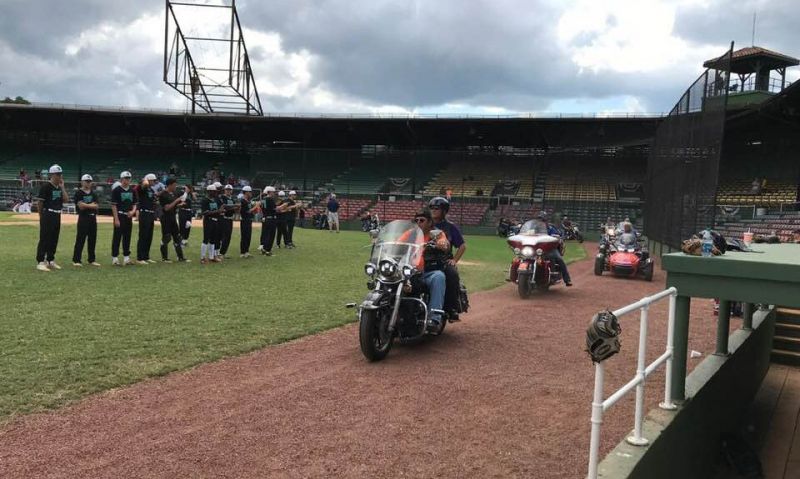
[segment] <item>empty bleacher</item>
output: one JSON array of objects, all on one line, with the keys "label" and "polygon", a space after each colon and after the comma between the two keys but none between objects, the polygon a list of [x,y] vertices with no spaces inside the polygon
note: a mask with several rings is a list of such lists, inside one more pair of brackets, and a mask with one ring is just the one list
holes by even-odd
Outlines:
[{"label": "empty bleacher", "polygon": [[797,202],[798,187],[795,182],[778,179],[767,179],[765,186],[757,193],[753,193],[752,188],[753,179],[737,178],[720,179],[717,192],[717,204],[723,205],[768,207]]},{"label": "empty bleacher", "polygon": [[[425,187],[423,193],[428,196],[445,194],[449,190],[453,197],[471,197],[490,196],[498,186],[503,186],[504,196],[517,196],[521,194],[530,198],[533,185],[533,171],[530,165],[522,165],[522,162],[509,159],[504,159],[493,156],[485,158],[451,162],[449,166],[437,173]],[[504,185],[512,183],[514,187]]]},{"label": "empty bleacher", "polygon": [[737,238],[741,239],[744,233],[749,231],[757,235],[768,236],[774,232],[782,241],[791,241],[793,231],[800,228],[800,212],[785,212],[783,213],[774,213],[748,220],[735,221],[717,225],[716,230],[726,237]]}]

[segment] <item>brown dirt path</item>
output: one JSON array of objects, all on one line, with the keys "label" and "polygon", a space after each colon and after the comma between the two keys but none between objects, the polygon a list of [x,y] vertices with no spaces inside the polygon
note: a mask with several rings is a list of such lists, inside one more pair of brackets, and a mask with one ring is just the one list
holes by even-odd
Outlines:
[{"label": "brown dirt path", "polygon": [[[358,350],[357,327],[353,325],[88,398],[62,410],[20,418],[0,429],[0,478],[123,477],[499,477],[578,478],[586,473],[593,368],[584,350],[584,329],[591,315],[601,307],[617,308],[663,288],[664,272],[657,272],[654,283],[593,276],[591,244],[588,259],[572,265],[575,287],[568,289],[562,286],[522,302],[511,285],[472,296],[473,308],[460,324],[450,325],[444,336],[413,346],[397,346],[382,363],[366,363]],[[628,316],[623,321],[623,353],[609,361],[607,396],[634,374],[639,319]],[[709,354],[713,349],[715,321],[708,300],[694,303],[690,347]],[[603,451],[607,451],[632,428],[633,396],[621,401],[605,418]],[[651,359],[663,351],[666,328],[665,305],[651,309]],[[663,373],[649,381],[647,403],[652,408],[663,393]],[[690,368],[700,360],[690,359]]]}]

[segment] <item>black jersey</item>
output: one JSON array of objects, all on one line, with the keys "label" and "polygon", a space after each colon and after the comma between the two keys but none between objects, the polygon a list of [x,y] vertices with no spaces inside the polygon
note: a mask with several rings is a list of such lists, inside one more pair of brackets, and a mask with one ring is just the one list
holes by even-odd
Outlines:
[{"label": "black jersey", "polygon": [[209,217],[217,217],[220,209],[221,204],[218,198],[204,197],[201,201],[201,212],[204,216]]},{"label": "black jersey", "polygon": [[249,211],[255,207],[255,201],[251,199],[252,200],[247,200],[245,197],[240,200],[241,209],[240,207],[240,214],[241,220],[246,221],[252,221],[254,214]]},{"label": "black jersey", "polygon": [[270,197],[264,197],[262,200],[262,212],[265,219],[276,219],[276,208],[277,206],[274,198]]},{"label": "black jersey", "polygon": [[82,217],[96,216],[97,211],[92,209],[82,209],[78,208],[79,203],[82,202],[88,204],[97,203],[98,199],[94,189],[88,193],[79,188],[75,193],[73,200],[78,210],[78,215]]},{"label": "black jersey", "polygon": [[140,186],[139,187],[137,192],[138,196],[138,206],[140,210],[154,211],[155,207],[155,193],[153,189],[149,186],[145,188]]},{"label": "black jersey", "polygon": [[225,210],[224,217],[232,220],[235,213],[235,208],[237,200],[234,196],[221,195],[219,198]]},{"label": "black jersey", "polygon": [[126,213],[132,209],[138,202],[138,196],[133,188],[124,189],[120,184],[112,191],[111,198],[111,204],[116,205],[118,212]]},{"label": "black jersey", "polygon": [[36,199],[43,201],[43,209],[61,212],[63,205],[63,186],[55,186],[50,182],[42,184]]},{"label": "black jersey", "polygon": [[[281,214],[282,218],[286,220],[290,220],[295,218],[297,213],[294,209],[290,209]],[[292,207],[296,205],[296,202],[290,198],[283,201],[283,204],[288,207]]]}]

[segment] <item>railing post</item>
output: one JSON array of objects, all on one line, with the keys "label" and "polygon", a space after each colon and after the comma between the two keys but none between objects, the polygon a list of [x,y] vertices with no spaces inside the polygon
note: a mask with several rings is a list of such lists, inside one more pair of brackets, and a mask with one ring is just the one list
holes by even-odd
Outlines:
[{"label": "railing post", "polygon": [[728,356],[728,342],[729,330],[731,303],[729,300],[719,299],[719,306],[717,331],[715,356]]},{"label": "railing post", "polygon": [[753,323],[753,313],[755,308],[755,304],[751,303],[744,303],[742,309],[743,322],[742,325],[742,330],[749,331],[753,329],[752,325]]},{"label": "railing post", "polygon": [[685,385],[687,366],[688,335],[691,297],[679,295],[676,297],[675,318],[675,323],[673,333],[673,364],[671,386],[671,397],[672,401],[685,401]]},{"label": "railing post", "polygon": [[625,439],[630,445],[642,446],[646,445],[650,442],[642,436],[642,425],[644,413],[644,399],[646,375],[645,377],[647,336],[649,305],[646,305],[641,308],[640,319],[640,327],[639,346],[637,368],[637,377],[640,381],[636,387],[635,412],[635,422],[633,434]]},{"label": "railing post", "polygon": [[674,346],[674,340],[673,336],[674,332],[676,301],[676,294],[672,293],[669,298],[668,324],[667,339],[667,350],[669,357],[666,362],[665,371],[664,401],[659,404],[659,408],[666,410],[673,410],[677,409],[676,405],[672,402],[671,393]]},{"label": "railing post", "polygon": [[600,434],[603,420],[603,401],[604,379],[604,364],[601,362],[595,364],[595,378],[594,393],[592,405],[590,448],[589,458],[588,479],[596,479],[599,460]]}]

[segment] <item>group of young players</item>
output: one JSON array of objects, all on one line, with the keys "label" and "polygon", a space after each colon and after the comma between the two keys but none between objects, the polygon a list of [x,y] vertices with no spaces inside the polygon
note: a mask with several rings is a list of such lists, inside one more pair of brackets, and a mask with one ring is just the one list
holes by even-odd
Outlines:
[{"label": "group of young players", "polygon": [[[111,247],[112,265],[119,266],[135,264],[144,265],[157,262],[149,258],[156,218],[160,221],[162,234],[160,244],[161,262],[169,262],[169,243],[172,242],[179,262],[188,262],[183,249],[188,243],[197,196],[190,186],[185,186],[182,194],[177,191],[178,185],[174,178],[167,179],[165,184],[158,183],[155,175],[149,174],[136,186],[131,185],[131,172],[123,171],[111,190],[111,205],[114,228]],[[201,263],[220,262],[227,256],[231,241],[234,221],[239,217],[241,232],[240,257],[249,259],[253,221],[260,215],[263,223],[259,249],[265,255],[271,255],[274,244],[284,244],[286,248],[294,248],[293,235],[297,215],[304,205],[297,199],[295,191],[277,192],[274,187],[266,187],[260,198],[255,198],[251,187],[245,186],[238,197],[233,197],[233,186],[216,183],[207,186],[205,195],[200,201],[200,213],[203,223],[203,238],[201,246]],[[37,270],[48,271],[62,269],[54,260],[60,233],[62,208],[69,200],[63,179],[63,171],[59,165],[53,165],[49,170],[49,181],[43,184],[37,197],[40,226],[40,238],[37,247]],[[83,248],[87,245],[88,265],[99,266],[96,256],[98,198],[91,175],[83,175],[80,188],[72,195],[78,216],[77,231],[72,261],[74,267],[82,267]],[[131,258],[131,246],[134,217],[138,218],[139,228],[135,262]]]}]

